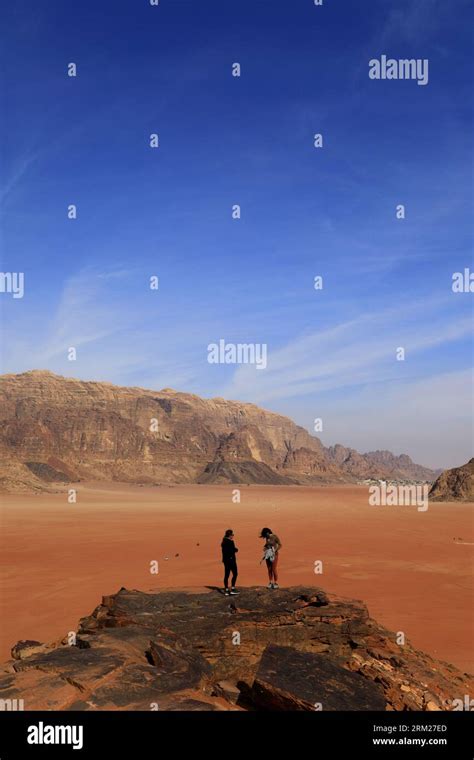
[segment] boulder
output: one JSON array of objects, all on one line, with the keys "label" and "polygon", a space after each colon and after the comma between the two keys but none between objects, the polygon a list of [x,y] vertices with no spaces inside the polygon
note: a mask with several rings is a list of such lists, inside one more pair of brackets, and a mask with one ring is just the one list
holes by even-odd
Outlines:
[{"label": "boulder", "polygon": [[326,655],[301,652],[289,647],[283,647],[271,644],[264,651],[252,688],[252,701],[257,708],[274,711],[315,710],[334,711],[359,710],[385,710],[386,702],[382,686],[342,667]]}]

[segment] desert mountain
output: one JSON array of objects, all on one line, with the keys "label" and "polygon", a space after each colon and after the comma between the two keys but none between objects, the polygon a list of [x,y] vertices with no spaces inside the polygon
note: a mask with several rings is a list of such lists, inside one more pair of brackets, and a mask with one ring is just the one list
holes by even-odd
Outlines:
[{"label": "desert mountain", "polygon": [[357,478],[373,478],[377,479],[381,477],[397,480],[430,481],[441,471],[435,471],[414,463],[407,455],[396,456],[388,450],[368,452],[363,455],[352,449],[337,444],[325,449],[329,460],[336,464],[345,472]]},{"label": "desert mountain", "polygon": [[451,501],[455,500],[474,501],[474,457],[469,462],[460,467],[451,469],[444,472],[437,478],[430,491],[429,498],[435,501]]},{"label": "desert mountain", "polygon": [[286,417],[266,411],[254,405],[218,398],[206,399],[168,389],[157,391],[66,378],[47,371],[36,370],[16,375],[5,375],[0,378],[0,452],[2,463],[0,483],[3,490],[41,490],[54,482],[72,482],[80,480],[117,481],[146,484],[200,482],[299,484],[349,482],[366,477],[435,480],[435,472],[414,464],[408,456],[397,457],[389,452],[360,453],[340,446],[325,448],[321,441]]}]

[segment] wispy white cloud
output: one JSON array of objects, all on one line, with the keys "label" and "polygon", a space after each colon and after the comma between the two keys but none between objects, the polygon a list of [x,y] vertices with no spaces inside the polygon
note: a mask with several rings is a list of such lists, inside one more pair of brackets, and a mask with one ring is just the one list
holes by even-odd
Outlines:
[{"label": "wispy white cloud", "polygon": [[[471,334],[472,326],[471,316],[453,316],[448,320],[439,311],[439,301],[430,303],[402,304],[378,312],[365,314],[331,328],[305,335],[274,351],[269,347],[268,366],[264,371],[256,372],[253,366],[243,365],[236,370],[231,382],[223,391],[223,395],[233,398],[247,399],[257,402],[266,402],[278,399],[302,396],[313,393],[378,382],[401,376],[403,366],[413,367],[413,359],[418,353],[442,344],[461,339]],[[405,363],[396,360],[397,347],[404,347],[406,355]]]},{"label": "wispy white cloud", "polygon": [[[396,4],[390,3],[387,9],[386,21],[378,35],[378,46],[393,43],[418,43],[430,38],[442,25],[446,17],[452,14],[452,6],[439,0],[409,0],[411,1]],[[460,0],[461,4],[466,4],[466,0]]]},{"label": "wispy white cloud", "polygon": [[93,343],[113,334],[129,325],[131,315],[127,314],[111,301],[110,291],[106,292],[107,280],[126,277],[127,271],[122,269],[102,271],[87,267],[66,281],[46,342],[41,351],[43,358],[49,360],[64,352],[67,346],[78,347]]},{"label": "wispy white cloud", "polygon": [[39,150],[30,150],[18,159],[10,175],[3,185],[0,191],[0,207],[21,181],[36,161],[43,151]]},{"label": "wispy white cloud", "polygon": [[44,305],[42,316],[42,329],[38,336],[36,332],[37,324],[30,324],[28,333],[25,334],[25,324],[21,334],[15,333],[15,341],[9,340],[6,346],[6,364],[13,368],[46,368],[52,366],[55,361],[66,356],[67,349],[71,346],[77,348],[92,344],[109,337],[130,323],[130,316],[113,301],[108,283],[112,278],[122,278],[126,276],[126,269],[103,270],[93,267],[86,267],[66,279],[56,304],[52,294],[50,303]]},{"label": "wispy white cloud", "polygon": [[[474,455],[474,431],[471,411],[473,407],[473,379],[471,369],[452,372],[440,372],[430,377],[393,380],[377,387],[364,387],[350,397],[315,401],[314,408],[324,420],[324,431],[321,437],[326,445],[340,443],[364,451],[387,448],[397,454],[408,453],[416,462],[432,468],[447,468],[462,465]],[[308,407],[293,412],[300,424],[310,427]]]},{"label": "wispy white cloud", "polygon": [[[34,324],[25,320],[15,323],[8,331],[4,345],[3,372],[19,372],[35,368],[48,369],[65,375],[158,389],[168,385],[183,390],[195,387],[200,374],[207,370],[206,353],[201,341],[196,340],[196,332],[203,326],[202,322],[184,327],[182,310],[178,308],[176,313],[164,312],[160,300],[147,300],[146,279],[141,271],[118,264],[115,268],[85,267],[65,279],[56,301],[52,287],[50,302],[43,304],[40,321]],[[71,362],[67,359],[70,346],[76,349],[77,359]]]}]

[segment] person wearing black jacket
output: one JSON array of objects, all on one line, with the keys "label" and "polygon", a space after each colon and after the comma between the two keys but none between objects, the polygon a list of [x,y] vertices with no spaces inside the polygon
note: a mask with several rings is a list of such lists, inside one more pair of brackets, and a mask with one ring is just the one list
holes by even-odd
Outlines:
[{"label": "person wearing black jacket", "polygon": [[[224,595],[235,595],[239,593],[235,588],[235,585],[238,573],[237,569],[236,556],[238,550],[235,546],[234,541],[234,534],[232,530],[227,529],[221,544],[222,554],[222,561],[224,564]],[[228,586],[229,577],[232,572],[231,585],[231,590]]]}]

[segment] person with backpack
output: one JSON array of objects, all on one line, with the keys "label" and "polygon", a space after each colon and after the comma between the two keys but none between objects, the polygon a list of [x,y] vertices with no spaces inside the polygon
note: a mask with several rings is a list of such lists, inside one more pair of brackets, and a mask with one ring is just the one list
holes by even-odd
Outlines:
[{"label": "person with backpack", "polygon": [[[236,590],[235,585],[238,574],[236,559],[236,554],[238,551],[234,543],[234,534],[232,530],[227,529],[221,543],[222,555],[222,561],[224,564],[224,593],[226,596],[233,595],[240,593]],[[229,590],[228,582],[231,574],[231,589]]]},{"label": "person with backpack", "polygon": [[278,562],[279,552],[282,547],[281,541],[278,537],[270,528],[267,527],[262,529],[260,537],[265,539],[264,550],[262,561],[265,560],[266,562],[269,580],[267,588],[272,589],[278,589]]}]

